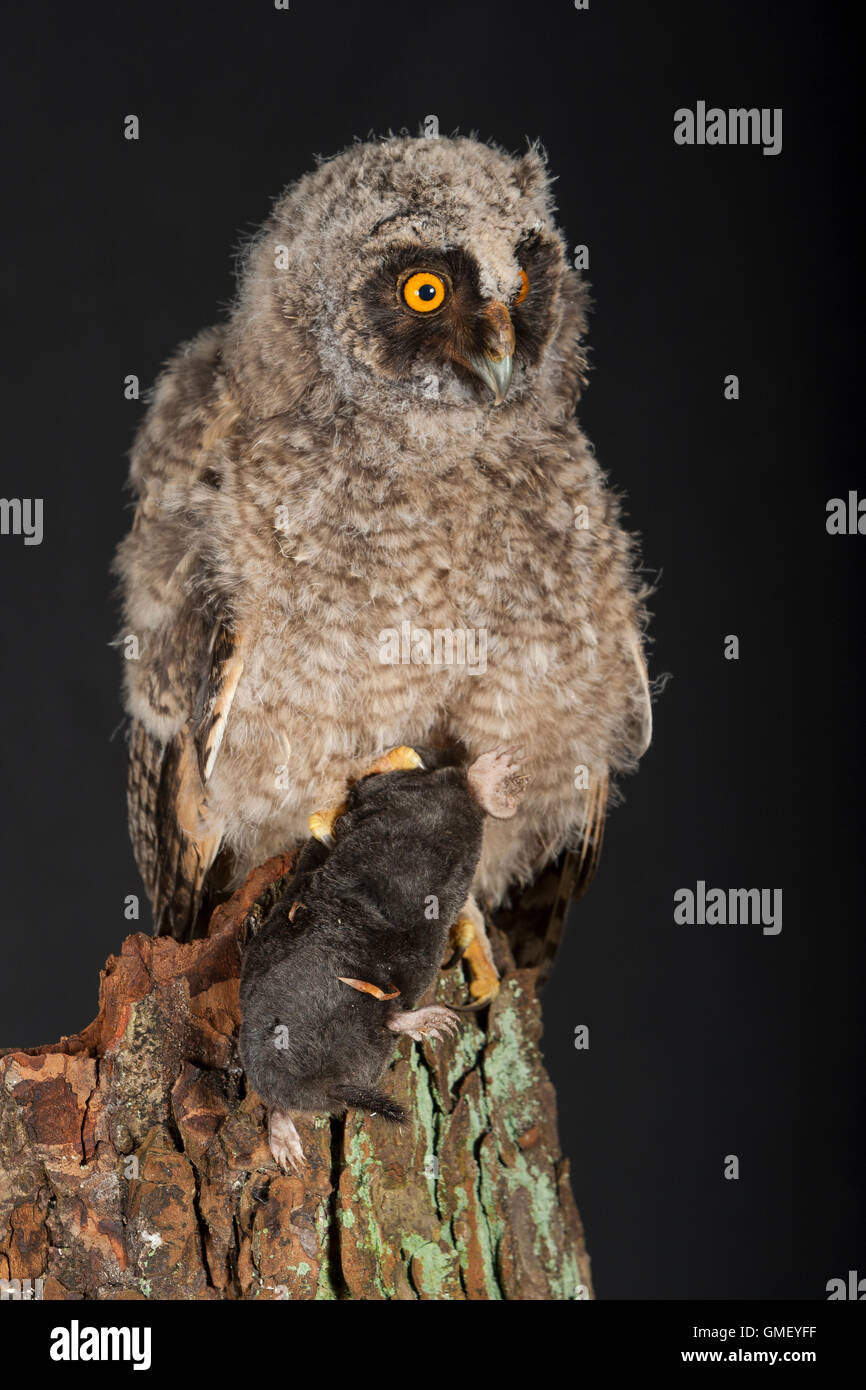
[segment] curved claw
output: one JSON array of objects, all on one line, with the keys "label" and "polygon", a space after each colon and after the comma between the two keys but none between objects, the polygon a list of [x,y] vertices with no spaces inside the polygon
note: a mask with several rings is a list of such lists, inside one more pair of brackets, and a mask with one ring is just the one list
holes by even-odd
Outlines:
[{"label": "curved claw", "polygon": [[432,1037],[442,1041],[442,1034],[437,1030],[446,1029],[449,1033],[457,1030],[458,1022],[447,1007],[442,1005],[430,1005],[417,1010],[399,1013],[393,1016],[386,1025],[391,1032],[406,1033],[414,1040],[420,1042],[426,1037]]},{"label": "curved claw", "polygon": [[451,927],[449,934],[449,943],[452,948],[452,954],[441,968],[446,970],[451,969],[464,957],[476,936],[476,930],[474,922],[470,918],[462,916]]},{"label": "curved claw", "polygon": [[472,1003],[452,1006],[459,1012],[476,1012],[487,1007],[497,995],[500,987],[498,973],[492,960],[483,927],[478,925],[469,915],[462,915],[451,929],[450,940],[454,949],[454,964],[460,957],[464,960],[469,982],[469,990]]},{"label": "curved claw", "polygon": [[492,972],[472,981],[470,985],[470,995],[477,1003],[479,1007],[485,1007],[495,999],[500,991],[500,984],[498,976],[494,976]]},{"label": "curved claw", "polygon": [[423,769],[424,765],[420,756],[414,748],[406,745],[402,745],[390,750],[372,763],[361,773],[361,777],[403,770]]},{"label": "curved claw", "polygon": [[322,843],[328,848],[333,848],[335,843],[334,826],[345,808],[341,806],[327,810],[314,812],[308,819],[308,827],[311,835]]},{"label": "curved claw", "polygon": [[478,1012],[488,1007],[498,993],[499,989],[472,1003],[463,1005],[453,1004],[448,1006],[458,1013]]},{"label": "curved claw", "polygon": [[274,1108],[269,1115],[269,1144],[271,1152],[278,1166],[285,1174],[291,1170],[302,1175],[306,1162],[300,1139],[290,1115],[286,1112]]}]

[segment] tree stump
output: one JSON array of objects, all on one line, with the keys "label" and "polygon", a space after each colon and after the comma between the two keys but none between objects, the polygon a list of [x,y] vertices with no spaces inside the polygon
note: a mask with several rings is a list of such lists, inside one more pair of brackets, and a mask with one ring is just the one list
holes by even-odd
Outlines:
[{"label": "tree stump", "polygon": [[[541,1019],[533,969],[516,969],[503,933],[492,932],[503,988],[485,1015],[464,1014],[458,1039],[418,1044],[403,1036],[383,1085],[407,1110],[401,1126],[353,1110],[341,1121],[322,1116],[297,1122],[308,1164],[303,1177],[279,1172],[268,1149],[264,1105],[246,1086],[237,1058],[238,989],[242,949],[290,875],[291,858],[284,855],[254,871],[232,899],[214,911],[207,937],[188,943],[132,934],[101,973],[99,1015],[83,1032],[52,1045],[0,1053],[0,1277],[4,1294],[56,1299],[560,1300],[591,1297],[589,1262],[557,1135],[555,1096],[540,1054]],[[447,1004],[460,998],[460,970],[440,975],[435,998]]]}]

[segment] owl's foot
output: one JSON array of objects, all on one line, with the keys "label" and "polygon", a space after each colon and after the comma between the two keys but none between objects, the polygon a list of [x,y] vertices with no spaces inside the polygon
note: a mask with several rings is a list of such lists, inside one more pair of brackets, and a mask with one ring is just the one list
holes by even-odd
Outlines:
[{"label": "owl's foot", "polygon": [[466,904],[458,920],[450,930],[450,943],[457,956],[462,959],[469,977],[469,992],[475,1007],[480,1008],[491,1002],[499,992],[499,976],[493,961],[492,952],[481,911],[471,898]]},{"label": "owl's foot", "polygon": [[[358,779],[371,775],[393,772],[399,770],[410,770],[423,767],[423,762],[417,752],[409,746],[398,746],[376,760],[361,772]],[[335,807],[313,813],[309,818],[308,825],[311,835],[329,848],[335,843],[334,826],[347,807],[344,802]]]},{"label": "owl's foot", "polygon": [[308,820],[308,827],[311,835],[329,848],[335,844],[334,826],[345,810],[345,802],[338,806],[313,813]]},{"label": "owl's foot", "polygon": [[415,1041],[421,1041],[423,1037],[428,1036],[441,1040],[442,1036],[441,1029],[456,1035],[459,1027],[459,1020],[453,1011],[441,1005],[431,1005],[417,1010],[402,1012],[393,1016],[386,1026],[395,1033],[408,1033]]},{"label": "owl's foot", "polygon": [[278,1109],[271,1109],[269,1116],[269,1143],[272,1155],[283,1172],[288,1172],[290,1166],[296,1173],[301,1173],[306,1163],[299,1135],[289,1113]]},{"label": "owl's foot", "polygon": [[440,967],[444,970],[451,970],[464,956],[475,937],[475,924],[469,917],[461,916],[451,927],[449,933],[449,944],[450,954]]},{"label": "owl's foot", "polygon": [[392,749],[368,766],[360,775],[359,779],[369,775],[393,772],[399,770],[411,770],[423,767],[423,762],[416,750],[408,746],[403,745]]}]

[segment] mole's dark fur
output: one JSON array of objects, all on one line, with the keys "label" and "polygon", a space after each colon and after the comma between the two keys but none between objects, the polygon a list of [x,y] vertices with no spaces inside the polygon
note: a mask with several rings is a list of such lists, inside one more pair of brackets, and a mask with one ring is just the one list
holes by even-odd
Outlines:
[{"label": "mole's dark fur", "polygon": [[[242,1019],[239,1053],[250,1083],[269,1106],[284,1110],[342,1113],[351,1106],[401,1120],[403,1112],[376,1088],[397,1042],[387,1022],[415,1006],[434,981],[446,951],[450,928],[467,898],[481,850],[484,810],[471,792],[465,769],[455,765],[451,753],[418,747],[424,768],[366,776],[351,788],[330,849],[315,839],[305,845],[290,885],[245,953],[240,988]],[[385,1001],[341,982],[340,976],[364,981],[398,997]],[[438,900],[438,915],[432,915],[432,897]]]}]

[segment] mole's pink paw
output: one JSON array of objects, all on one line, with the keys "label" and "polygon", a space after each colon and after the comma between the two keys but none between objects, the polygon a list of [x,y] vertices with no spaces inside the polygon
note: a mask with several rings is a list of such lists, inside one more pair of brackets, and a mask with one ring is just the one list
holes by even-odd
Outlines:
[{"label": "mole's pink paw", "polygon": [[457,1032],[459,1027],[459,1019],[450,1009],[439,1005],[433,1005],[417,1010],[398,1013],[388,1023],[388,1028],[397,1033],[407,1033],[416,1041],[421,1041],[423,1037],[428,1036],[442,1039],[441,1029],[453,1034]]},{"label": "mole's pink paw", "polygon": [[473,795],[487,813],[499,819],[511,818],[515,813],[529,780],[522,768],[526,760],[523,748],[499,746],[479,756],[468,769],[467,778]]},{"label": "mole's pink paw", "polygon": [[270,1111],[269,1124],[269,1142],[272,1155],[283,1172],[288,1172],[290,1166],[297,1174],[301,1172],[306,1163],[299,1135],[289,1113],[274,1109]]}]

